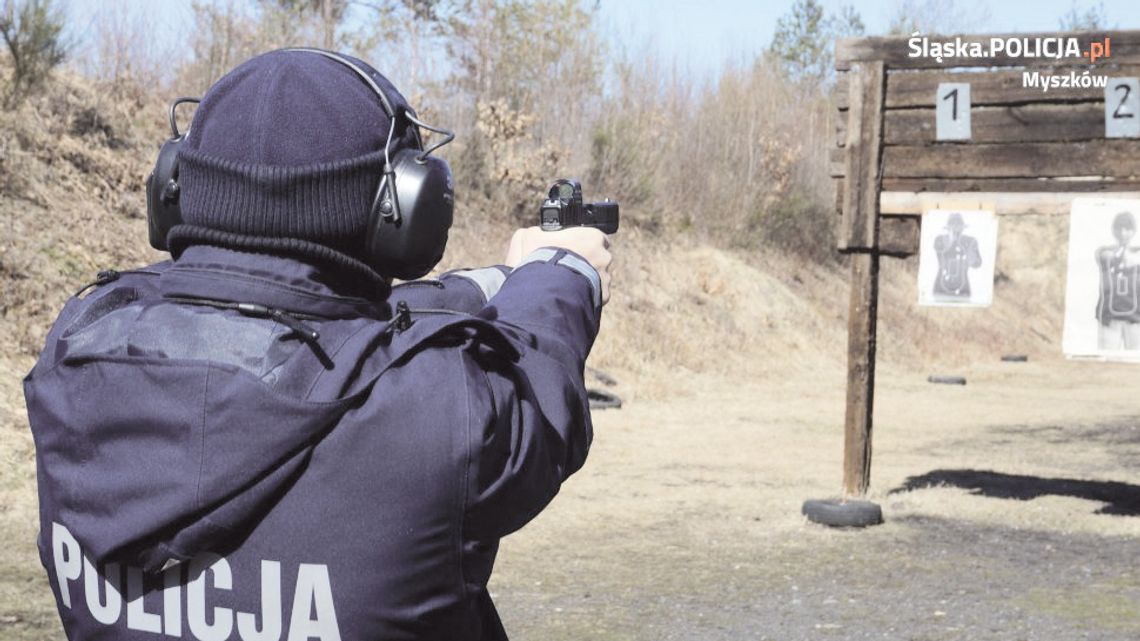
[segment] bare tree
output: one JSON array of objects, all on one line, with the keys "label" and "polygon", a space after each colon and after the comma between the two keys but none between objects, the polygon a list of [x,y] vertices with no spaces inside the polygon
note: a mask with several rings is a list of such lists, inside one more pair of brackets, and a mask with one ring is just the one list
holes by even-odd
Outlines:
[{"label": "bare tree", "polygon": [[929,34],[963,33],[978,30],[989,18],[989,10],[979,1],[970,6],[964,6],[952,0],[901,0],[896,6],[888,31],[892,34],[908,34],[917,31]]},{"label": "bare tree", "polygon": [[169,44],[153,37],[158,28],[154,12],[133,9],[128,3],[109,5],[98,12],[94,19],[92,36],[85,46],[82,55],[81,69],[84,73],[109,86],[112,93],[118,97],[127,97],[139,104],[149,95],[170,81],[170,70],[167,63],[173,56]]},{"label": "bare tree", "polygon": [[315,18],[318,26],[320,46],[326,49],[334,49],[337,44],[337,31],[344,19],[349,5],[349,0],[260,0],[265,4],[271,4],[291,15],[310,18]]},{"label": "bare tree", "polygon": [[1079,9],[1075,1],[1070,10],[1058,20],[1060,28],[1065,31],[1092,31],[1105,29],[1109,27],[1107,14],[1103,2],[1088,6],[1082,13]]}]

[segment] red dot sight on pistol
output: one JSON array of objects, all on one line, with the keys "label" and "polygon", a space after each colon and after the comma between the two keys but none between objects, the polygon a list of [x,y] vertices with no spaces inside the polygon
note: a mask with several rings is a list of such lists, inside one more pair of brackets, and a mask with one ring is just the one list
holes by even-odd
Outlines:
[{"label": "red dot sight on pistol", "polygon": [[571,227],[589,227],[596,228],[607,234],[614,234],[619,228],[619,203],[607,199],[601,202],[583,203],[582,188],[579,181],[571,179],[559,179],[552,186],[540,209],[540,226],[543,231],[555,231]]}]

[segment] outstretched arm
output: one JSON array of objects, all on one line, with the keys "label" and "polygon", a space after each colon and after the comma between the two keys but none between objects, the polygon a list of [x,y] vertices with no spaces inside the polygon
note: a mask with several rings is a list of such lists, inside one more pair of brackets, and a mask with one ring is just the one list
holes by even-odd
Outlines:
[{"label": "outstretched arm", "polygon": [[[564,247],[542,247],[532,250],[524,242],[522,255],[499,291],[477,315],[496,324],[508,336],[520,355],[514,362],[505,362],[486,352],[474,353],[468,379],[472,381],[469,483],[465,535],[476,540],[497,539],[521,527],[546,506],[558,491],[562,482],[583,465],[593,434],[583,376],[584,363],[598,331],[603,298],[602,275],[610,263],[603,238],[592,238],[598,247],[580,247],[582,254]],[[537,239],[559,242],[551,233]],[[600,270],[583,255],[593,255]]]}]

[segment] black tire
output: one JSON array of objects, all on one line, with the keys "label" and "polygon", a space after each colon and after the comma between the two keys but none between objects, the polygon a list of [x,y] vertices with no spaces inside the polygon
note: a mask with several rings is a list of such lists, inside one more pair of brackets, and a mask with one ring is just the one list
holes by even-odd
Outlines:
[{"label": "black tire", "polygon": [[612,386],[617,385],[617,381],[610,375],[600,370],[586,366],[585,370],[587,374],[597,379],[598,381],[607,386]]},{"label": "black tire", "polygon": [[1029,360],[1027,355],[1003,355],[1000,359],[1004,362],[1026,362]]},{"label": "black tire", "polygon": [[803,503],[802,512],[810,521],[833,527],[850,527],[857,528],[866,527],[883,523],[882,511],[879,505],[869,501],[850,499],[846,500],[834,499],[827,500],[808,500]]},{"label": "black tire", "polygon": [[595,389],[587,389],[590,409],[620,409],[622,405],[622,401],[617,395],[607,392]]},{"label": "black tire", "polygon": [[927,377],[929,383],[955,385],[966,385],[966,378],[961,376],[935,375],[931,375]]}]

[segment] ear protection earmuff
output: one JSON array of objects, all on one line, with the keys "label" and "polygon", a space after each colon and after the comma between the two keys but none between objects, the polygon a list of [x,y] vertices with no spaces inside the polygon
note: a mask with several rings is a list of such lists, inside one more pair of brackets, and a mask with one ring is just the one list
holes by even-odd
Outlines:
[{"label": "ear protection earmuff", "polygon": [[182,222],[179,204],[180,188],[178,182],[178,151],[185,137],[178,129],[176,114],[177,107],[183,103],[199,103],[199,98],[181,97],[171,103],[168,113],[172,136],[162,144],[154,169],[146,179],[146,192],[148,233],[151,246],[162,251],[167,251],[166,236],[172,227]]},{"label": "ear protection earmuff", "polygon": [[[289,48],[280,50],[320,55],[344,65],[364,81],[378,97],[390,123],[384,150],[384,164],[372,202],[364,248],[366,264],[384,276],[408,280],[421,277],[431,270],[442,257],[453,218],[454,192],[451,171],[445,160],[429,154],[455,139],[454,132],[419,121],[410,109],[397,108],[381,86],[361,67],[345,57],[324,50],[308,48]],[[194,98],[179,98],[170,105],[169,114],[172,135],[161,147],[155,167],[146,182],[149,240],[154,248],[166,251],[169,230],[182,222],[179,204],[178,151],[185,137],[178,129],[174,111],[180,104],[200,101]],[[403,128],[414,126],[414,147],[391,151],[398,120],[403,120]],[[425,149],[418,128],[442,134],[442,140]]]}]

